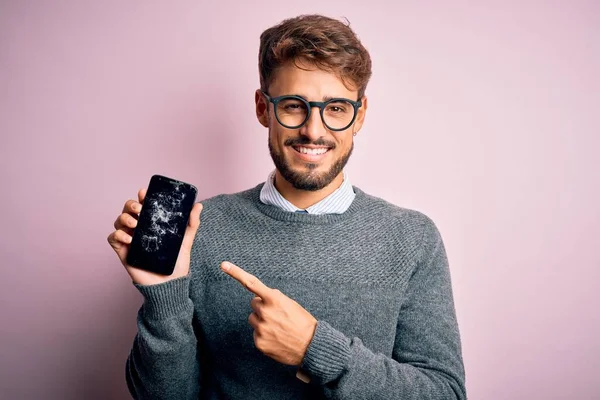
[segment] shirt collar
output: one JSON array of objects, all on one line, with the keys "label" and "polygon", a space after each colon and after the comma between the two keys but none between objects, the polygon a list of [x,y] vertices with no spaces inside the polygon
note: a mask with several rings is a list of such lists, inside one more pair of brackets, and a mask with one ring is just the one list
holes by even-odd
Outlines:
[{"label": "shirt collar", "polygon": [[[345,171],[343,171],[343,182],[335,191],[320,201],[305,209],[310,214],[330,214],[328,213],[340,214],[346,211],[350,206],[355,196],[353,188]],[[272,170],[268,177],[260,192],[260,199],[262,203],[273,205],[287,211],[294,212],[302,210],[291,203],[281,195],[274,185],[274,179],[276,170]]]}]

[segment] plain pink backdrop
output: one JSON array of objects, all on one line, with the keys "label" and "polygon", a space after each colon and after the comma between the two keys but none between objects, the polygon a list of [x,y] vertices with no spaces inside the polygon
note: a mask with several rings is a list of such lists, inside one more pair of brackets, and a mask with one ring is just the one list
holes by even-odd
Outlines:
[{"label": "plain pink backdrop", "polygon": [[44,1],[1,1],[0,6],[0,147],[2,220],[0,314],[0,399],[127,399],[123,367],[136,330],[135,319],[141,298],[105,240],[123,204],[156,172],[188,181],[200,187],[199,199],[246,189],[264,180],[273,166],[267,147],[267,131],[256,122],[253,100],[258,84],[257,55],[260,32],[287,17],[316,12],[339,18],[346,16],[373,57],[373,77],[367,91],[370,106],[364,128],[355,139],[355,151],[346,169],[353,184],[394,204],[423,211],[435,220],[444,238],[450,262],[470,399],[600,399],[600,322],[599,303],[600,187],[600,8],[595,1],[550,2],[488,1],[479,2],[363,1],[288,2],[284,1]]}]

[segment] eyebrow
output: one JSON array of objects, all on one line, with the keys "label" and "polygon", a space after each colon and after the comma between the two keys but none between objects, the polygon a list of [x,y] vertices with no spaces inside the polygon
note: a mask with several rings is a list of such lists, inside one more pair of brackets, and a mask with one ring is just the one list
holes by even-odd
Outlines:
[{"label": "eyebrow", "polygon": [[[346,98],[342,96],[323,96],[322,101],[322,102],[326,102],[332,99],[337,98]],[[309,101],[307,98],[309,96],[305,96],[300,94],[291,94],[295,96],[301,97],[306,100]]]}]

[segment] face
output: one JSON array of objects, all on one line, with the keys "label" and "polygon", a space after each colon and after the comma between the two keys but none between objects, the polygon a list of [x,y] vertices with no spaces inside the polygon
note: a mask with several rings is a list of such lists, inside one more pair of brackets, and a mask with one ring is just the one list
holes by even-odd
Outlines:
[{"label": "face", "polygon": [[[257,90],[256,97],[256,108],[258,120],[269,129],[268,143],[271,156],[277,169],[284,179],[297,189],[311,191],[319,190],[327,186],[340,176],[353,150],[353,133],[358,131],[362,126],[367,106],[366,97],[363,97],[363,104],[358,110],[355,122],[348,128],[343,131],[331,131],[323,124],[318,108],[314,107],[306,124],[300,128],[289,129],[279,124],[274,113],[274,106]],[[284,95],[298,95],[309,101],[325,101],[331,97],[345,98],[356,101],[359,91],[346,88],[341,80],[333,74],[305,64],[299,64],[304,68],[310,68],[310,70],[301,69],[291,63],[282,67],[277,71],[273,82],[268,89],[269,96],[273,98]]]}]

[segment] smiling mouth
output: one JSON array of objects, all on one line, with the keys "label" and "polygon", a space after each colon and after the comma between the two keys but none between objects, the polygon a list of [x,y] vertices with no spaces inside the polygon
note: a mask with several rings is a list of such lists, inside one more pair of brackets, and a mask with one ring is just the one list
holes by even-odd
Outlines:
[{"label": "smiling mouth", "polygon": [[331,149],[328,147],[321,147],[313,148],[301,146],[292,146],[296,152],[304,155],[313,156],[319,156],[324,154],[326,153]]}]

